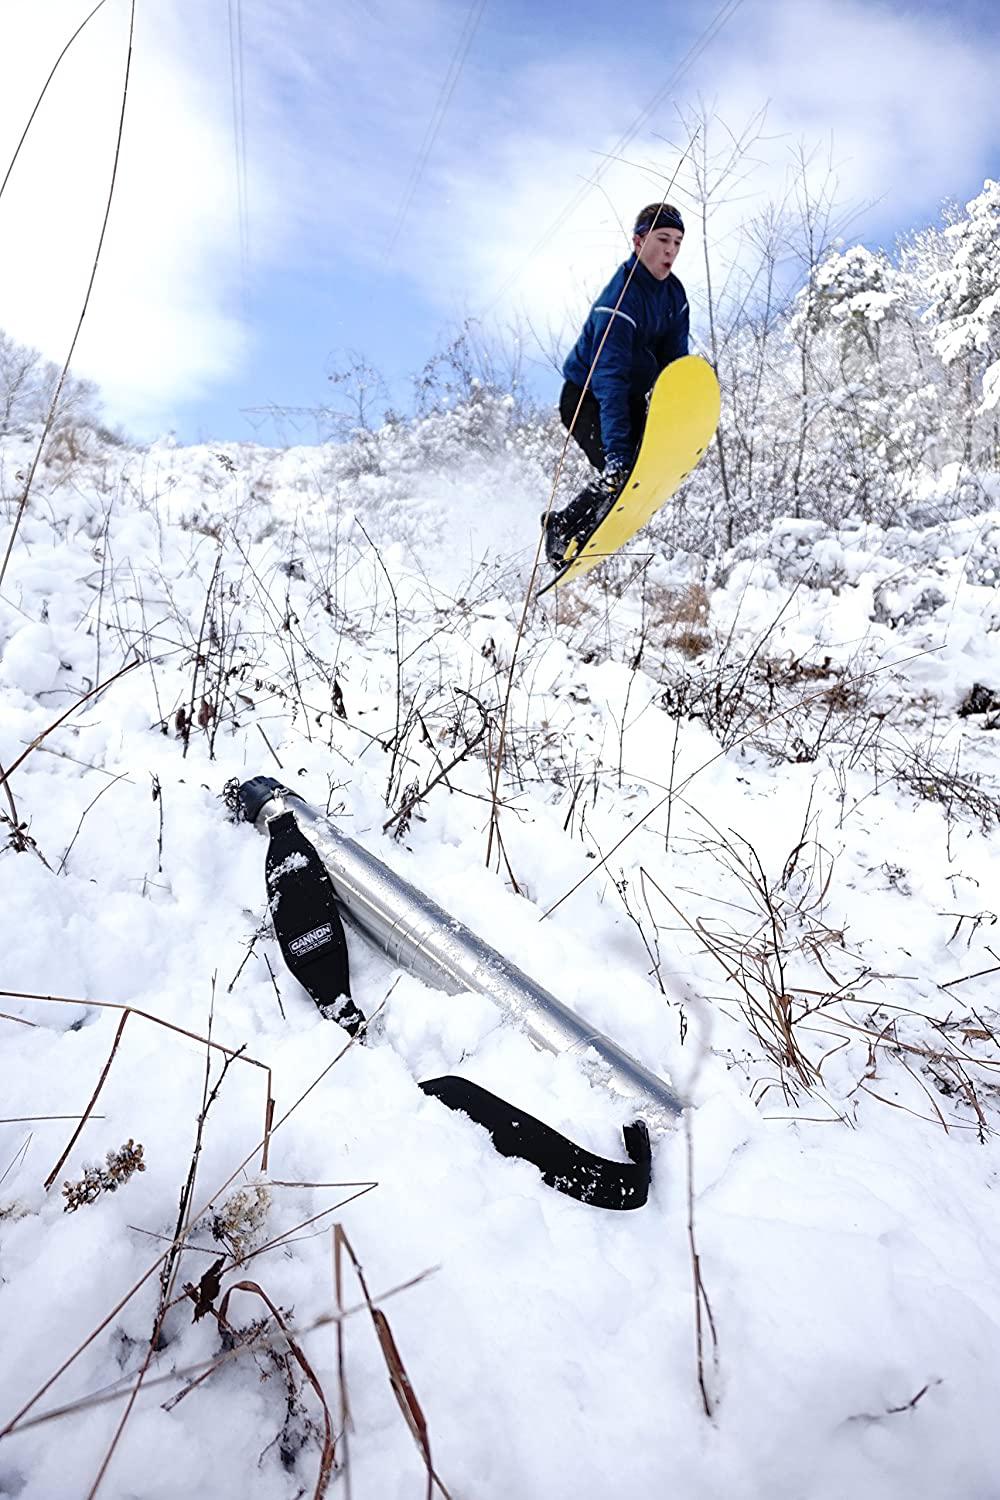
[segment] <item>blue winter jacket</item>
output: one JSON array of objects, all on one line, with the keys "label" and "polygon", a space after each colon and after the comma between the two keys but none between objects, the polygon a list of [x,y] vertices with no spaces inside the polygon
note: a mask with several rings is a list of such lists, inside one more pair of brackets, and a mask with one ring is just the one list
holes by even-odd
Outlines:
[{"label": "blue winter jacket", "polygon": [[[662,368],[688,352],[689,312],[685,289],[674,274],[659,282],[633,254],[619,269],[595,301],[580,336],[563,365],[564,379],[583,388],[610,319],[612,325],[590,378],[589,388],[599,403],[602,441],[607,461],[614,466],[631,464],[641,435],[633,431],[629,404],[646,398]],[[618,301],[632,268],[636,267],[619,306]]]}]

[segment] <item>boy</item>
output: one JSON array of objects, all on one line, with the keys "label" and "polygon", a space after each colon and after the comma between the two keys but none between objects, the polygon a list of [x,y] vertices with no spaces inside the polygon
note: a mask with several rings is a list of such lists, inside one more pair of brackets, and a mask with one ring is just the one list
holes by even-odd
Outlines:
[{"label": "boy", "polygon": [[671,271],[684,236],[684,223],[677,208],[661,202],[642,209],[634,223],[633,252],[596,299],[579,338],[563,366],[565,381],[560,400],[560,418],[601,476],[560,512],[552,512],[545,527],[546,556],[553,567],[563,564],[566,548],[574,537],[582,544],[618,497],[631,470],[644,430],[649,393],[663,367],[688,352],[689,310],[684,288]]}]

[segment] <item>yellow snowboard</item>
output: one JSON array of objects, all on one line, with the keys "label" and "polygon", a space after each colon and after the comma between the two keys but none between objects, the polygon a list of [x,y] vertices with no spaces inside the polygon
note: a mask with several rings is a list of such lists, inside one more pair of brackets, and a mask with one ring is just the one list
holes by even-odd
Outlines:
[{"label": "yellow snowboard", "polygon": [[715,432],[720,413],[720,389],[714,372],[705,360],[689,354],[673,362],[660,374],[652,391],[645,430],[636,463],[617,502],[589,538],[579,547],[575,539],[569,545],[575,549],[555,578],[541,591],[577,579],[620,548],[664,505],[699,461]]}]

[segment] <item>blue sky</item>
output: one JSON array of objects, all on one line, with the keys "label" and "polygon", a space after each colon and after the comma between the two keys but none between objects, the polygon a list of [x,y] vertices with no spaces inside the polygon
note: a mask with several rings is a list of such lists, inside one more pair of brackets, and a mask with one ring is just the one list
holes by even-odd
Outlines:
[{"label": "blue sky", "polygon": [[[674,168],[685,115],[701,101],[734,130],[767,104],[766,134],[741,197],[714,216],[711,253],[725,258],[739,242],[740,223],[787,187],[789,155],[801,140],[834,165],[843,202],[865,206],[851,225],[851,237],[890,244],[897,231],[932,220],[943,197],[970,198],[997,166],[1000,29],[991,0],[883,4],[878,0],[745,0],[683,77],[678,65],[723,9],[723,2],[540,5],[511,0],[342,0],[333,8],[307,0],[164,0],[140,7],[121,170],[105,250],[75,369],[100,381],[110,414],[142,437],[173,429],[184,439],[251,437],[255,428],[242,409],[271,403],[306,407],[332,397],[325,370],[352,348],[383,369],[404,405],[407,380],[462,316],[522,322],[559,347],[626,249],[620,226]],[[0,206],[0,327],[60,360],[68,346],[94,251],[110,168],[128,22],[128,0],[108,0],[63,63]],[[94,0],[6,0],[0,19],[0,176],[54,57]],[[474,20],[479,20],[405,217],[400,216],[453,59]],[[234,131],[229,18],[240,23],[245,134]],[[678,269],[698,305],[701,245],[692,225]],[[604,159],[655,100],[619,164]],[[238,177],[236,135],[245,146],[245,178]],[[539,367],[540,391],[555,389]],[[580,192],[599,167],[601,183]],[[688,202],[683,177],[673,196]]]}]

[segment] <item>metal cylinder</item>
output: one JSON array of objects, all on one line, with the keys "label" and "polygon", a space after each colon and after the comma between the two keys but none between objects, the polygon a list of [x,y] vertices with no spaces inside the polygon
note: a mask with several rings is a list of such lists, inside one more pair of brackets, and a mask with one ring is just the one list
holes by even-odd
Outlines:
[{"label": "metal cylinder", "polygon": [[572,1054],[592,1079],[605,1085],[652,1129],[662,1129],[673,1122],[684,1106],[671,1087],[488,945],[455,918],[345,835],[301,798],[270,777],[258,777],[240,787],[243,815],[263,832],[271,818],[290,810],[319,852],[329,873],[344,916],[367,940],[394,963],[434,987],[453,994],[470,991],[491,997],[537,1047],[557,1055]]}]

